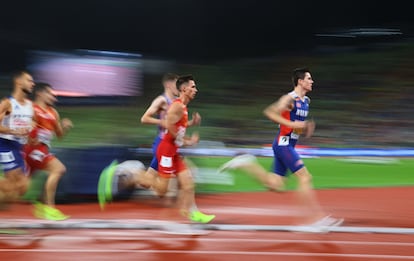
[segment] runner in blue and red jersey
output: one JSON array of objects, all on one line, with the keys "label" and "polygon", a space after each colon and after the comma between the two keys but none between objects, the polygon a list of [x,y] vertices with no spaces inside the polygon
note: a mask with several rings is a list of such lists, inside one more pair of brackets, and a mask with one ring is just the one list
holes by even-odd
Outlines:
[{"label": "runner in blue and red jersey", "polygon": [[304,219],[302,222],[307,225],[316,225],[311,226],[310,230],[317,231],[317,229],[312,229],[317,225],[326,226],[336,226],[341,224],[344,220],[331,217],[324,212],[318,202],[313,189],[312,177],[295,149],[295,145],[302,134],[309,138],[312,135],[316,124],[311,120],[307,120],[309,109],[310,99],[305,95],[312,90],[314,81],[313,81],[310,70],[306,68],[298,68],[293,71],[292,80],[294,88],[292,91],[284,95],[277,101],[268,106],[264,111],[265,116],[272,121],[279,124],[279,130],[273,142],[274,161],[272,173],[267,171],[256,161],[254,156],[247,154],[241,155],[234,158],[222,166],[221,170],[238,168],[243,169],[250,173],[257,178],[267,187],[272,190],[279,191],[283,191],[285,186],[285,178],[289,170],[298,180],[297,192],[301,208],[304,210]]}]

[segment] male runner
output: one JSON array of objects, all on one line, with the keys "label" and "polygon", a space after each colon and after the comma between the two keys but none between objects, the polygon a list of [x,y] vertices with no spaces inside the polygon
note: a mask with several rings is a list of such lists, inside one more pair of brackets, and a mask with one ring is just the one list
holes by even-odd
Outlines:
[{"label": "male runner", "polygon": [[12,78],[13,82],[13,90],[11,95],[3,99],[0,104],[0,161],[4,175],[0,180],[0,203],[15,201],[28,190],[29,183],[29,179],[27,175],[22,149],[23,145],[27,142],[27,136],[32,129],[34,112],[32,102],[27,97],[32,91],[35,84],[31,75],[26,71],[20,71],[13,74]]},{"label": "male runner", "polygon": [[199,140],[198,134],[194,133],[190,136],[186,136],[186,130],[188,126],[188,117],[187,104],[194,99],[197,92],[195,81],[192,75],[186,75],[178,78],[176,84],[177,88],[180,93],[179,97],[172,103],[167,111],[166,120],[166,132],[158,147],[157,153],[158,167],[158,175],[151,186],[158,191],[164,191],[168,184],[168,180],[173,177],[177,177],[180,186],[179,197],[179,207],[182,214],[194,222],[207,223],[214,219],[216,215],[207,215],[199,211],[195,203],[195,195],[194,182],[192,174],[185,162],[183,158],[178,152],[178,148],[185,146],[191,146],[197,144]]},{"label": "male runner", "polygon": [[305,68],[298,68],[293,71],[292,80],[294,87],[292,91],[282,97],[277,101],[268,106],[264,111],[265,116],[281,126],[274,140],[273,144],[274,158],[273,171],[269,172],[259,165],[254,156],[247,154],[238,156],[223,165],[221,170],[228,169],[242,169],[250,173],[259,180],[267,187],[275,191],[283,191],[285,179],[289,169],[297,178],[298,182],[297,193],[300,205],[304,211],[305,220],[304,224],[314,225],[331,226],[340,225],[344,220],[333,218],[325,214],[318,202],[313,188],[311,175],[296,151],[295,146],[301,134],[305,134],[308,138],[312,135],[315,127],[314,121],[306,121],[309,111],[310,98],[306,94],[311,91],[314,82],[309,69]]},{"label": "male runner", "polygon": [[46,205],[39,203],[35,203],[35,216],[46,219],[53,220],[64,220],[70,217],[55,208],[55,195],[59,180],[66,173],[66,168],[62,162],[53,154],[49,150],[51,146],[52,139],[56,136],[61,139],[73,125],[70,119],[65,118],[61,120],[59,114],[53,106],[56,101],[51,85],[44,83],[38,83],[34,90],[35,99],[34,106],[35,113],[34,118],[36,125],[30,135],[28,143],[24,146],[25,158],[30,169],[30,173],[33,174],[38,170],[42,170],[46,171],[48,175],[45,186],[44,195],[44,200]]},{"label": "male runner", "polygon": [[[171,73],[165,73],[162,78],[162,83],[164,90],[164,92],[153,100],[151,104],[144,113],[141,118],[141,123],[146,124],[158,125],[158,130],[157,135],[154,140],[152,145],[153,157],[149,167],[144,175],[140,176],[136,181],[137,185],[140,185],[147,188],[151,186],[152,183],[157,174],[158,170],[158,162],[156,156],[156,152],[159,144],[165,132],[165,115],[167,110],[170,105],[178,95],[178,91],[176,86],[176,82],[179,76],[175,74]],[[168,191],[154,191],[159,195],[163,195]]]}]

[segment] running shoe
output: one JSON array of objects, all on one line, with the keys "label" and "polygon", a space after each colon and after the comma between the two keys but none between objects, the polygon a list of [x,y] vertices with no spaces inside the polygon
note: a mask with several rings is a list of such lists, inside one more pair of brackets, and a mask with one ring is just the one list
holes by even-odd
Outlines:
[{"label": "running shoe", "polygon": [[250,154],[244,154],[237,156],[232,159],[221,166],[218,170],[219,173],[224,171],[228,169],[235,169],[241,167],[257,162],[257,161],[256,157]]},{"label": "running shoe", "polygon": [[214,215],[208,215],[203,213],[199,211],[194,211],[190,213],[189,217],[190,221],[191,221],[199,223],[203,223],[204,224],[208,223],[213,220],[216,216]]},{"label": "running shoe", "polygon": [[68,215],[66,215],[56,208],[49,206],[45,206],[44,211],[44,215],[45,219],[59,221],[65,220],[69,218],[71,217]]},{"label": "running shoe", "polygon": [[297,232],[318,233],[328,233],[330,230],[330,228],[339,226],[343,223],[344,219],[342,218],[334,218],[329,215],[326,216],[310,224],[306,225],[305,225],[296,226],[291,230]]},{"label": "running shoe", "polygon": [[105,209],[104,208],[107,202],[112,201],[112,183],[114,176],[115,171],[118,164],[117,160],[113,160],[110,165],[104,168],[99,177],[97,192],[98,200],[101,209]]},{"label": "running shoe", "polygon": [[336,227],[341,225],[344,221],[344,219],[342,218],[334,218],[329,215],[326,216],[320,220],[316,222],[318,225],[328,227]]},{"label": "running shoe", "polygon": [[34,209],[33,211],[33,215],[38,218],[43,218],[43,214],[44,210],[43,212],[44,205],[42,203],[38,202],[34,202],[33,205]]},{"label": "running shoe", "polygon": [[64,214],[59,210],[56,208],[46,205],[43,204],[37,201],[34,205],[34,216],[41,219],[51,220],[56,221],[60,221],[68,219],[70,216]]}]

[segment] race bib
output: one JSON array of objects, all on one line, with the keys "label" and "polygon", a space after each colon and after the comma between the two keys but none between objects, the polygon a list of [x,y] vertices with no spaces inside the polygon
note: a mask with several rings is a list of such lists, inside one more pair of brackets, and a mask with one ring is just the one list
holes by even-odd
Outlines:
[{"label": "race bib", "polygon": [[168,168],[172,167],[172,157],[169,157],[161,156],[161,159],[159,165],[160,163],[160,166]]},{"label": "race bib", "polygon": [[11,162],[15,160],[15,158],[12,152],[11,151],[9,152],[1,152],[0,155],[0,162],[5,163]]},{"label": "race bib", "polygon": [[42,151],[38,150],[33,150],[29,155],[30,158],[36,161],[42,162],[46,155]]},{"label": "race bib", "polygon": [[278,141],[278,145],[281,146],[285,146],[289,145],[289,138],[290,140],[289,136],[280,136]]}]

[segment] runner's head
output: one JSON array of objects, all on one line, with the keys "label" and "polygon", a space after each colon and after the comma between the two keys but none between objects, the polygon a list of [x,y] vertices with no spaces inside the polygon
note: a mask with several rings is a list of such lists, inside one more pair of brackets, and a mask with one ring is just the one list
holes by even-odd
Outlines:
[{"label": "runner's head", "polygon": [[196,85],[194,77],[191,75],[183,75],[178,78],[177,81],[176,85],[179,92],[184,95],[190,98],[191,99],[193,99],[198,91],[196,87]]},{"label": "runner's head", "polygon": [[34,93],[35,101],[37,102],[44,103],[49,106],[53,106],[56,101],[57,101],[56,97],[53,92],[53,89],[51,85],[47,83],[37,83],[34,89]]},{"label": "runner's head", "polygon": [[24,92],[27,95],[31,94],[35,85],[33,78],[30,73],[24,70],[20,70],[22,71],[17,71],[12,74],[12,80],[15,90],[20,90]]},{"label": "runner's head", "polygon": [[167,73],[163,75],[162,80],[162,84],[164,87],[165,91],[170,93],[175,96],[178,96],[179,94],[179,93],[176,86],[176,82],[179,77],[178,75],[171,73]]}]

